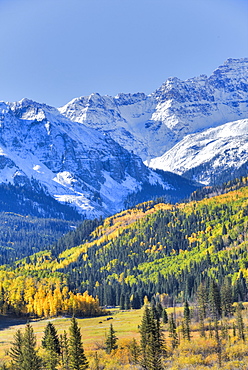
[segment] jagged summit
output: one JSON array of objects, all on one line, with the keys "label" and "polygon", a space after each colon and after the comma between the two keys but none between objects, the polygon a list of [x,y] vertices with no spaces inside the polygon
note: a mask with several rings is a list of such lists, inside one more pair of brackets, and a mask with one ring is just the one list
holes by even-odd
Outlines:
[{"label": "jagged summit", "polygon": [[[0,151],[0,183],[10,183],[21,186],[31,187],[33,179],[48,193],[61,202],[71,204],[88,217],[105,216],[116,212],[124,208],[125,202],[130,194],[141,191],[145,185],[155,190],[157,186],[161,190],[179,191],[169,181],[144,165],[141,159],[118,144],[108,135],[81,123],[73,122],[63,115],[55,108],[34,102],[28,99],[24,99],[19,102],[1,104]],[[90,99],[99,98],[94,95]]]},{"label": "jagged summit", "polygon": [[154,93],[147,95],[142,93],[132,94],[120,94],[114,97],[96,95],[75,100],[58,109],[62,114],[74,121],[83,123],[96,129],[109,134],[116,141],[128,150],[132,150],[148,163],[150,159],[162,155],[188,134],[194,133],[215,126],[248,117],[248,58],[228,59],[223,65],[219,67],[208,77],[203,75],[183,81],[175,77],[167,79]]},{"label": "jagged summit", "polygon": [[[233,173],[248,162],[246,146],[248,107],[248,58],[241,59],[229,59],[208,77],[204,75],[183,81],[177,78],[169,78],[154,92],[149,95],[143,93],[129,94],[122,93],[115,96],[101,96],[98,92],[85,97],[75,98],[61,108],[56,108],[27,99],[12,103],[0,102],[0,182],[8,182],[25,186],[31,183],[33,179],[57,200],[72,204],[89,217],[111,214],[124,208],[126,200],[133,194],[139,193],[139,197],[149,190],[153,197],[164,192],[174,192],[180,196],[184,183],[168,174],[159,174],[147,166],[151,166],[186,176],[190,179],[210,183],[215,173],[224,171],[227,176],[229,169]],[[187,183],[185,187],[193,189],[192,183]]]}]

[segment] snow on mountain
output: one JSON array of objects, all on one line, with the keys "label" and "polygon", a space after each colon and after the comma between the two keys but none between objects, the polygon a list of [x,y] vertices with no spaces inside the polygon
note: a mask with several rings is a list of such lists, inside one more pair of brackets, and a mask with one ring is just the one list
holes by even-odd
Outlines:
[{"label": "snow on mountain", "polygon": [[212,184],[227,171],[228,173],[237,172],[242,166],[246,165],[246,173],[248,170],[248,119],[244,119],[233,122],[230,122],[217,127],[206,130],[200,133],[192,134],[187,136],[162,156],[151,160],[149,165],[153,168],[161,169],[165,171],[170,171],[187,177],[199,182],[206,184]]},{"label": "snow on mountain", "polygon": [[134,94],[120,94],[114,97],[93,94],[89,96],[75,99],[59,109],[62,114],[74,121],[93,127],[102,132],[108,133],[113,139],[128,150],[131,150],[148,163],[150,159],[162,155],[187,135],[193,133],[228,122],[248,117],[248,58],[228,59],[223,65],[216,69],[210,77],[203,75],[183,81],[176,78],[169,78],[160,88],[150,95],[140,93]]},{"label": "snow on mountain", "polygon": [[120,94],[114,97],[95,94],[74,99],[65,106],[58,109],[26,99],[13,103],[0,102],[0,182],[16,184],[24,186],[32,184],[32,178],[57,200],[71,204],[89,217],[111,214],[123,208],[126,203],[166,193],[172,198],[176,198],[172,193],[179,195],[194,189],[193,184],[169,174],[157,173],[143,164],[142,159],[147,165],[181,174],[191,179],[210,184],[218,173],[241,168],[248,163],[247,152],[247,133],[246,129],[248,114],[248,58],[241,59],[229,59],[209,77],[204,75],[184,81],[170,77],[160,88],[150,95],[140,94]]},{"label": "snow on mountain", "polygon": [[151,116],[155,109],[156,103],[155,99],[142,93],[136,94],[120,94],[115,97],[106,96],[102,96],[98,94],[92,94],[87,97],[82,97],[74,99],[59,110],[66,117],[73,121],[85,124],[86,126],[94,128],[101,132],[109,134],[113,139],[128,150],[133,152],[142,158],[147,158],[149,147],[149,136],[146,137],[146,130],[145,123]]},{"label": "snow on mountain", "polygon": [[166,193],[166,189],[178,191],[158,174],[144,165],[139,157],[129,152],[118,144],[108,135],[97,131],[80,123],[74,122],[65,117],[55,108],[26,99],[13,103],[0,103],[0,182],[16,184],[24,186],[29,185],[33,179],[47,189],[48,193],[61,202],[69,203],[77,207],[79,211],[90,217],[110,214],[118,211],[124,207],[124,202],[129,194],[141,190],[143,185],[160,186]]}]

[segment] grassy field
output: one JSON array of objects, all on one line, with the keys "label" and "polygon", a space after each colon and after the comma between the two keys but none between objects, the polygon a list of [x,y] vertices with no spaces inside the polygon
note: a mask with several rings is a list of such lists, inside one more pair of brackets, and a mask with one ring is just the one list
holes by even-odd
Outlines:
[{"label": "grassy field", "polygon": [[[92,367],[95,350],[99,354],[99,358],[104,365],[104,369],[111,370],[115,369],[129,370],[134,368],[128,362],[127,342],[133,338],[140,339],[139,328],[143,313],[143,309],[138,310],[122,311],[116,309],[112,309],[109,316],[105,316],[94,318],[77,319],[81,330],[83,343],[87,358],[90,360],[90,369],[96,369]],[[210,368],[214,370],[219,369],[214,334],[210,339],[210,332],[206,332],[206,338],[201,338],[199,331],[199,322],[191,321],[191,342],[184,341],[180,332],[181,342],[178,348],[174,350],[171,349],[171,342],[168,331],[168,325],[163,325],[165,341],[168,353],[164,361],[165,368],[169,370],[206,370]],[[222,359],[223,363],[221,368],[224,370],[248,370],[248,342],[243,342],[233,337],[232,323],[235,322],[235,317],[229,318],[229,339],[222,339]],[[0,366],[4,361],[9,364],[9,359],[5,352],[10,348],[13,336],[18,329],[24,329],[26,322],[16,319],[11,320],[0,316]],[[53,322],[57,330],[59,335],[68,330],[70,323],[70,318],[59,317],[48,320],[39,320],[30,322],[37,338],[38,346],[40,346],[45,327],[49,321]],[[117,336],[119,340],[118,343],[119,347],[114,356],[106,355],[103,347],[110,325],[112,323]],[[243,312],[246,339],[248,339],[248,304],[244,304],[245,308]],[[180,323],[183,315],[183,307],[177,307],[175,311],[177,322]],[[173,307],[167,309],[168,314],[174,311]],[[221,330],[218,334],[222,335]]]},{"label": "grassy field", "polygon": [[[110,323],[112,323],[117,336],[120,340],[124,339],[139,338],[139,332],[138,325],[140,324],[143,310],[122,311],[116,310],[110,310],[111,315],[94,318],[84,318],[82,319],[78,318],[78,322],[80,327],[84,346],[86,352],[97,349],[102,345],[109,330]],[[0,364],[3,359],[7,360],[6,352],[10,347],[13,336],[18,329],[24,329],[26,322],[27,321],[14,319],[12,320],[7,320],[3,317],[0,317]],[[67,332],[70,325],[70,318],[59,317],[48,320],[31,321],[31,324],[37,337],[38,346],[40,345],[44,330],[45,327],[49,321],[53,322],[57,330],[59,335],[63,333],[65,329]],[[106,320],[111,317],[114,319]]]}]

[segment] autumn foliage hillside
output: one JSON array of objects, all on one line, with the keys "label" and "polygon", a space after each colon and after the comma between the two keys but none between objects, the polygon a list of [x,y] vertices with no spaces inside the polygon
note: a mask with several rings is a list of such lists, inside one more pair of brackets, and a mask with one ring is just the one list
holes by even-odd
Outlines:
[{"label": "autumn foliage hillside", "polygon": [[248,258],[247,253],[248,239],[248,187],[242,187],[233,191],[210,198],[173,205],[152,201],[141,204],[101,221],[85,221],[78,229],[62,238],[48,250],[43,251],[18,261],[11,265],[5,265],[0,268],[0,309],[2,313],[29,314],[40,316],[51,316],[63,313],[90,315],[99,314],[99,305],[113,306],[118,305],[125,308],[142,306],[145,295],[150,301],[158,292],[170,304],[194,299],[201,283],[208,285],[213,279],[218,285],[229,285],[233,301],[247,301]]}]

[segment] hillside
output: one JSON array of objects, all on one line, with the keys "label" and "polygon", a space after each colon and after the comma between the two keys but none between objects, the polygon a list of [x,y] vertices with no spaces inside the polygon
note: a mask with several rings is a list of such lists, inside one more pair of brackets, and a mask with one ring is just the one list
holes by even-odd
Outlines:
[{"label": "hillside", "polygon": [[7,183],[0,183],[0,208],[1,212],[12,212],[20,214],[24,216],[28,216],[42,218],[55,218],[65,220],[78,221],[83,219],[83,215],[81,215],[72,207],[68,204],[62,204],[56,200],[41,187],[39,183],[32,179],[30,182],[22,185]]},{"label": "hillside", "polygon": [[55,243],[58,239],[72,230],[79,224],[79,222],[68,221],[52,218],[40,218],[29,216],[25,216],[12,212],[0,212],[0,265],[14,262],[19,259],[23,258],[48,248],[50,245]]},{"label": "hillside", "polygon": [[[208,283],[212,278],[220,284],[228,283],[234,301],[247,299],[248,258],[247,251],[248,201],[248,187],[243,187],[212,198],[173,205],[163,203],[149,202],[141,204],[132,209],[120,213],[106,219],[100,225],[92,221],[85,221],[80,228],[60,239],[51,250],[44,251],[19,261],[11,266],[2,266],[0,270],[0,278],[2,289],[2,305],[8,301],[10,312],[16,306],[15,297],[19,297],[18,306],[19,312],[27,312],[27,305],[31,304],[24,293],[29,283],[31,297],[38,299],[36,292],[38,286],[42,291],[47,300],[51,287],[53,294],[60,294],[62,300],[71,292],[83,293],[86,289],[90,295],[98,296],[101,305],[130,305],[130,298],[134,296],[138,307],[146,294],[150,299],[156,293],[166,294],[169,301],[175,300],[180,302],[184,298],[193,299],[201,283]],[[61,312],[59,308],[56,312]]]}]

